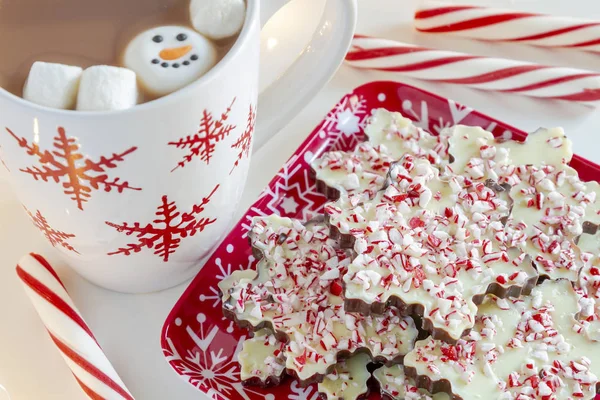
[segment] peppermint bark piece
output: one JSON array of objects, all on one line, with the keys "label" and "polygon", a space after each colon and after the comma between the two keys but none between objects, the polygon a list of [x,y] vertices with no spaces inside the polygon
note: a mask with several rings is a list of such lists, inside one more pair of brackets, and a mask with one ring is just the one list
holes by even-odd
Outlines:
[{"label": "peppermint bark piece", "polygon": [[540,168],[532,166],[519,167],[520,183],[512,187],[510,193],[513,203],[511,215],[506,224],[507,239],[511,244],[520,248],[530,255],[540,273],[554,279],[565,278],[576,282],[578,270],[582,267],[580,250],[575,243],[576,238],[582,234],[587,208],[594,209],[596,201],[596,192],[588,191],[584,182],[579,179],[576,171],[567,166],[557,167],[547,165]]},{"label": "peppermint bark piece", "polygon": [[359,195],[366,199],[372,198],[383,186],[390,166],[394,160],[389,154],[387,148],[383,145],[375,146],[369,142],[365,142],[358,145],[354,152],[330,151],[311,163],[312,174],[317,183],[318,190],[329,198],[335,200],[342,194]]},{"label": "peppermint bark piece", "polygon": [[285,359],[283,351],[284,343],[279,341],[269,332],[263,329],[255,332],[254,337],[245,340],[241,351],[238,356],[240,367],[240,378],[244,384],[253,385],[264,387],[279,385],[285,374]]},{"label": "peppermint bark piece", "polygon": [[406,376],[402,366],[397,365],[390,367],[383,366],[374,371],[373,376],[377,381],[379,385],[381,394],[385,398],[393,399],[418,400],[450,400],[448,394],[439,392],[433,395],[429,392],[416,386],[414,380]]},{"label": "peppermint bark piece", "polygon": [[415,159],[407,156],[390,171],[390,185],[373,200],[353,206],[340,202],[326,206],[330,224],[341,237],[353,237],[355,254],[343,278],[345,285],[346,310],[380,314],[393,305],[406,315],[419,315],[423,317],[423,328],[431,332],[434,337],[454,343],[474,325],[477,306],[488,292],[502,297],[526,295],[537,281],[537,273],[524,253],[503,243],[503,220],[509,213],[508,203],[483,182],[475,183],[465,177],[456,175],[447,176],[448,181],[442,181],[428,161]]},{"label": "peppermint bark piece", "polygon": [[577,325],[574,317],[579,313],[578,297],[568,280],[554,281],[548,280],[532,291],[531,296],[520,299],[508,299],[489,298],[479,308],[476,325],[467,338],[459,340],[455,346],[431,338],[417,342],[415,348],[405,359],[405,368],[409,376],[416,376],[420,385],[426,389],[435,389],[437,385],[450,383],[450,394],[459,399],[591,399],[595,398],[600,368],[600,344],[574,329]]},{"label": "peppermint bark piece", "polygon": [[338,151],[328,152],[311,163],[312,176],[316,179],[319,191],[335,201],[341,194],[350,195],[361,195],[364,200],[371,198],[382,188],[391,163],[399,159],[406,154],[429,160],[432,164],[440,166],[448,164],[448,136],[443,133],[438,136],[434,136],[416,126],[401,114],[380,108],[374,110],[365,128],[368,141],[358,145],[356,149],[350,152]]},{"label": "peppermint bark piece", "polygon": [[401,113],[395,112],[391,112],[382,108],[374,109],[368,123],[365,128],[365,133],[372,144],[376,146],[384,145],[391,157],[395,160],[399,160],[406,154],[419,158],[427,159],[431,163],[435,165],[445,165],[448,161],[448,137],[445,132],[437,136],[432,135],[422,129],[415,126],[410,119],[404,117]]},{"label": "peppermint bark piece", "polygon": [[525,166],[540,168],[547,166],[562,167],[571,161],[573,154],[571,141],[567,139],[565,133],[561,128],[541,129],[529,135],[525,142],[497,139],[489,132],[477,127],[458,125],[449,129],[449,151],[452,161],[447,167],[452,173],[465,176],[476,181],[480,180],[491,179],[500,184],[516,185],[521,181],[518,169]]},{"label": "peppermint bark piece", "polygon": [[356,400],[368,397],[369,389],[367,383],[371,375],[366,366],[371,362],[371,358],[366,354],[357,354],[341,362],[336,365],[331,373],[326,376],[322,382],[318,384],[318,390],[322,398],[329,400]]},{"label": "peppermint bark piece", "polygon": [[254,248],[262,257],[257,266],[257,275],[255,279],[240,279],[224,296],[224,313],[242,326],[255,330],[267,328],[287,344],[283,350],[286,361],[286,370],[297,377],[305,384],[322,380],[324,376],[332,370],[337,361],[358,352],[368,353],[373,359],[392,364],[401,361],[403,356],[412,348],[417,335],[417,330],[411,317],[402,317],[394,309],[380,316],[368,316],[346,312],[343,303],[341,279],[350,260],[347,251],[337,248],[336,242],[329,237],[327,226],[322,223],[312,223],[304,225],[298,221],[274,216],[256,219],[250,235]]},{"label": "peppermint bark piece", "polygon": [[571,141],[567,139],[562,129],[541,129],[530,135],[524,143],[513,141],[498,141],[489,133],[480,128],[457,126],[453,130],[450,140],[450,153],[456,156],[447,169],[453,173],[463,174],[473,180],[492,179],[511,186],[510,197],[512,208],[504,234],[507,245],[518,247],[530,256],[540,273],[553,279],[566,278],[573,281],[577,279],[577,272],[582,267],[579,250],[574,241],[584,230],[591,233],[595,232],[599,221],[596,197],[600,191],[597,182],[584,183],[580,180],[576,171],[567,166],[573,155]]}]

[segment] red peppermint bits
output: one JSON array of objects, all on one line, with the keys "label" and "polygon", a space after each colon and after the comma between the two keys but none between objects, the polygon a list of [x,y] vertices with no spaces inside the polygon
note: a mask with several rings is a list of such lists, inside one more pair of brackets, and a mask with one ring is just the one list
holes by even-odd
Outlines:
[{"label": "red peppermint bits", "polygon": [[442,354],[448,359],[446,360],[457,361],[458,359],[458,353],[455,346],[449,346],[445,347],[442,347],[441,350]]},{"label": "red peppermint bits", "polygon": [[426,276],[422,268],[418,267],[417,269],[416,267],[413,273],[413,283],[415,288],[419,288],[422,284],[426,277]]},{"label": "red peppermint bits", "polygon": [[424,221],[423,221],[418,217],[414,217],[409,220],[409,226],[413,229],[414,229],[418,227],[424,227],[425,225]]},{"label": "red peppermint bits", "polygon": [[338,281],[333,281],[330,285],[330,292],[335,296],[341,296],[342,292],[343,292],[343,288],[342,284]]}]

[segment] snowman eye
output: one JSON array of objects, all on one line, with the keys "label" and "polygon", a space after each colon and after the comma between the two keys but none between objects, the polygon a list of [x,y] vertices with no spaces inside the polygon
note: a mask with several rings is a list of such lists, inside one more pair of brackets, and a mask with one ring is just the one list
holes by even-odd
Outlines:
[{"label": "snowman eye", "polygon": [[152,39],[155,43],[159,43],[163,41],[163,37],[159,35],[157,35],[152,38]]},{"label": "snowman eye", "polygon": [[184,41],[188,38],[186,34],[181,33],[176,36],[176,39],[179,41]]}]

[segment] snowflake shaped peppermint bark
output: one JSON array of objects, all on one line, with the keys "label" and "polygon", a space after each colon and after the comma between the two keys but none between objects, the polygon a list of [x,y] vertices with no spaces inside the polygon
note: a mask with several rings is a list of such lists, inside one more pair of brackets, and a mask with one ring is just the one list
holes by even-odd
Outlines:
[{"label": "snowflake shaped peppermint bark", "polygon": [[263,329],[254,333],[254,337],[246,339],[243,343],[243,347],[238,355],[238,359],[240,364],[240,378],[244,384],[265,387],[279,385],[285,374],[285,368],[286,362],[283,350],[285,346],[284,342],[278,341],[276,337],[267,330]]},{"label": "snowflake shaped peppermint bark", "polygon": [[434,136],[416,127],[399,113],[392,113],[384,109],[375,109],[365,129],[370,141],[358,145],[353,152],[339,151],[330,151],[311,163],[312,172],[318,183],[318,189],[330,199],[337,199],[341,193],[351,195],[360,194],[367,200],[375,196],[376,192],[382,188],[391,163],[401,158],[405,153],[421,158],[426,158],[435,165],[445,165],[448,161],[448,139],[447,135]]},{"label": "snowflake shaped peppermint bark", "polygon": [[584,183],[579,179],[576,171],[566,165],[572,158],[572,146],[562,129],[540,130],[530,135],[525,143],[510,141],[498,141],[489,133],[480,128],[457,126],[453,130],[450,140],[450,154],[458,154],[446,169],[452,173],[463,174],[473,180],[493,179],[512,187],[510,198],[513,203],[511,215],[506,225],[505,235],[507,244],[519,247],[531,257],[540,272],[552,278],[567,278],[574,281],[577,277],[577,271],[581,268],[580,253],[574,241],[585,229],[595,231],[599,222],[596,198],[600,191],[597,182]]},{"label": "snowflake shaped peppermint bark", "polygon": [[25,210],[31,219],[33,223],[47,239],[53,247],[60,246],[68,250],[78,254],[80,253],[69,243],[69,240],[76,237],[74,234],[66,233],[53,228],[39,210],[34,214],[25,208]]},{"label": "snowflake shaped peppermint bark", "polygon": [[113,252],[108,253],[108,255],[123,255],[128,256],[145,248],[154,250],[154,254],[162,258],[164,262],[169,261],[169,257],[179,248],[182,239],[197,234],[216,221],[216,218],[199,217],[203,212],[220,185],[216,185],[212,192],[198,204],[193,206],[191,211],[185,212],[179,211],[174,201],[169,201],[167,195],[163,196],[155,214],[157,218],[145,225],[139,222],[118,224],[106,221],[107,225],[128,236],[135,236],[139,241],[127,245]]},{"label": "snowflake shaped peppermint bark", "polygon": [[510,193],[513,203],[511,215],[506,224],[507,241],[521,248],[532,258],[539,272],[553,279],[566,278],[575,281],[579,270],[582,266],[581,253],[575,242],[576,238],[582,234],[587,207],[596,208],[596,193],[587,189],[585,183],[579,180],[576,171],[568,167],[556,167],[547,165],[540,168],[529,166],[520,168],[520,183],[512,187]]},{"label": "snowflake shaped peppermint bark", "polygon": [[242,135],[233,143],[231,147],[239,151],[235,162],[230,172],[230,175],[233,171],[239,164],[244,157],[248,158],[250,156],[250,152],[252,145],[252,140],[255,127],[256,114],[256,110],[250,105],[247,124],[246,128]]},{"label": "snowflake shaped peppermint bark", "polygon": [[431,338],[417,342],[414,350],[404,358],[407,375],[418,378],[419,385],[429,390],[444,387],[456,398],[468,399],[475,398],[477,394],[485,393],[487,398],[544,400],[553,399],[592,399],[596,396],[597,376],[600,371],[600,343],[589,339],[584,334],[574,331],[574,317],[578,312],[577,296],[570,282],[548,280],[532,290],[531,296],[513,300],[490,298],[480,306],[475,327],[467,338],[459,340],[455,346]]},{"label": "snowflake shaped peppermint bark", "polygon": [[[244,341],[242,350],[238,356],[240,367],[240,378],[245,385],[251,385],[266,387],[279,385],[285,375],[285,355],[284,351],[285,343],[277,340],[276,336],[265,329],[263,330],[256,331],[253,338],[249,338]],[[367,382],[371,375],[366,367],[371,361],[369,354],[359,353],[335,365],[331,373],[326,375],[318,386],[318,390],[324,399],[337,400],[341,399],[348,400],[355,400],[363,398],[369,391]]]},{"label": "snowflake shaped peppermint bark", "polygon": [[489,132],[479,127],[458,125],[448,130],[449,142],[449,153],[452,161],[446,168],[454,174],[463,175],[475,181],[491,179],[501,184],[516,185],[521,181],[520,170],[526,166],[540,168],[547,165],[551,165],[557,167],[566,165],[571,159],[573,155],[571,141],[567,139],[563,130],[559,128],[549,129],[541,129],[529,135],[525,142],[510,140],[497,139]]},{"label": "snowflake shaped peppermint bark", "polygon": [[62,183],[64,193],[76,202],[78,208],[83,211],[83,205],[90,199],[92,190],[103,190],[108,193],[114,190],[121,194],[125,189],[132,190],[142,190],[139,188],[131,187],[127,181],[121,182],[119,177],[112,179],[107,174],[107,170],[117,168],[117,164],[124,161],[125,157],[137,150],[137,147],[132,147],[121,153],[114,153],[109,157],[102,156],[97,162],[93,161],[79,152],[79,146],[75,137],[67,137],[64,127],[58,127],[58,134],[54,139],[54,150],[43,150],[35,143],[30,143],[24,138],[18,136],[6,127],[6,131],[17,141],[19,147],[26,149],[29,156],[37,157],[40,166],[34,166],[19,170],[30,175],[36,180],[41,180],[45,182],[52,181],[56,183]]},{"label": "snowflake shaped peppermint bark", "polygon": [[236,99],[234,98],[230,105],[217,121],[215,120],[212,113],[205,109],[202,115],[198,132],[192,135],[187,136],[173,142],[169,142],[168,145],[181,149],[187,150],[188,152],[179,163],[175,166],[171,172],[185,165],[190,162],[196,157],[208,165],[209,164],[216,149],[216,145],[229,135],[236,126],[227,123],[233,105]]},{"label": "snowflake shaped peppermint bark", "polygon": [[315,222],[304,225],[298,221],[274,216],[256,218],[250,235],[256,256],[262,257],[257,266],[257,278],[250,280],[235,276],[230,280],[234,285],[231,289],[221,286],[224,296],[224,311],[227,316],[237,321],[241,326],[256,330],[264,327],[275,333],[278,338],[287,342],[284,350],[287,372],[297,377],[304,384],[322,380],[325,375],[330,373],[337,361],[357,352],[366,352],[375,359],[388,363],[400,362],[404,353],[411,349],[417,334],[412,318],[401,318],[395,310],[390,310],[380,316],[367,316],[345,312],[343,305],[341,278],[349,261],[348,252],[338,249],[336,243],[328,235],[328,229],[324,224]]},{"label": "snowflake shaped peppermint bark", "polygon": [[397,112],[391,112],[382,108],[372,110],[372,114],[365,128],[365,132],[370,142],[375,146],[383,145],[387,150],[389,155],[395,160],[399,160],[403,155],[408,154],[421,158],[425,158],[435,165],[444,165],[449,161],[448,150],[448,135],[443,132],[438,136],[434,136],[420,128],[416,127],[410,120]]},{"label": "snowflake shaped peppermint bark", "polygon": [[322,382],[318,384],[318,389],[322,399],[331,400],[356,400],[366,398],[369,392],[368,381],[371,375],[366,366],[371,362],[371,358],[366,354],[362,353],[358,353],[348,359],[344,360],[337,364],[331,373],[326,376]]},{"label": "snowflake shaped peppermint bark", "polygon": [[473,326],[477,306],[488,292],[503,296],[516,296],[529,292],[537,280],[537,273],[524,253],[516,248],[509,248],[502,242],[504,226],[501,221],[509,214],[508,203],[499,197],[495,191],[483,182],[475,183],[461,176],[452,176],[448,182],[438,179],[437,171],[428,161],[405,157],[402,162],[394,165],[390,172],[390,185],[372,201],[351,206],[341,203],[326,206],[332,230],[342,235],[341,243],[351,243],[354,239],[354,250],[357,255],[350,264],[344,278],[347,311],[359,311],[364,314],[381,313],[392,306],[399,308],[404,315],[423,315],[423,328],[432,332],[433,337],[454,343]]},{"label": "snowflake shaped peppermint bark", "polygon": [[437,393],[433,395],[429,392],[416,386],[413,379],[406,377],[402,366],[397,365],[390,367],[383,366],[374,371],[373,376],[379,385],[382,396],[387,396],[392,399],[421,400],[451,400],[447,393]]}]

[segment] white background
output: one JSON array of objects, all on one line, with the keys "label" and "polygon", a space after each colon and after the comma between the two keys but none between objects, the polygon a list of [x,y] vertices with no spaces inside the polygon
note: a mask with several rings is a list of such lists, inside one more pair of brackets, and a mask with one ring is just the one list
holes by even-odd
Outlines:
[{"label": "white background", "polygon": [[[75,381],[48,337],[39,319],[26,297],[14,272],[15,263],[25,252],[34,251],[52,254],[26,217],[6,186],[0,180],[0,384],[5,386],[13,400],[84,399]],[[187,399],[203,399],[202,395],[179,378],[164,361],[159,344],[162,322],[188,283],[158,294],[132,296],[112,293],[91,285],[66,269],[58,269],[75,301],[122,378],[138,400]],[[421,82],[404,80],[409,83],[451,98],[529,132],[541,126],[563,126],[574,143],[575,152],[600,163],[600,113],[587,107],[527,99],[516,96],[479,92],[454,86],[425,84]],[[413,32],[410,23],[416,2],[411,0],[359,0],[359,17],[358,32],[434,47],[471,52],[475,54],[510,57],[556,65],[578,67],[600,71],[600,55],[581,54],[571,51],[544,50],[515,45],[486,44],[437,36],[423,36]],[[254,156],[249,179],[240,212],[253,202],[261,190],[307,135],[344,93],[363,83],[379,79],[398,79],[393,75],[352,70],[344,65],[334,78],[294,120]],[[470,3],[494,4],[515,9],[600,19],[600,2],[596,0],[490,0]],[[304,37],[290,31],[275,33],[275,26],[264,37],[274,37],[278,44],[271,50],[276,53],[292,40]],[[301,18],[279,22],[288,28]],[[272,65],[269,69],[277,69],[286,63]]]}]

